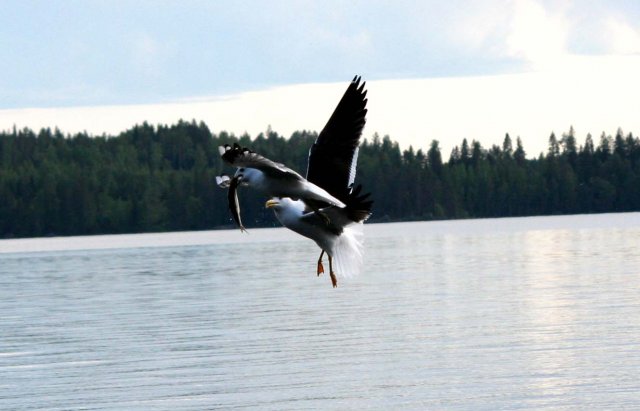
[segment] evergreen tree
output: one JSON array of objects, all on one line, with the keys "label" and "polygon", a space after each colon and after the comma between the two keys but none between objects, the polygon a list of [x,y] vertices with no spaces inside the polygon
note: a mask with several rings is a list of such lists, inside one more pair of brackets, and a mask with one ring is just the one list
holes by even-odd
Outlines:
[{"label": "evergreen tree", "polygon": [[442,174],[443,165],[440,151],[439,147],[439,143],[437,140],[433,140],[427,153],[427,163],[432,172],[439,176]]},{"label": "evergreen tree", "polygon": [[556,157],[560,154],[559,144],[555,135],[556,134],[552,132],[549,138],[549,142],[548,155],[552,157]]},{"label": "evergreen tree", "polygon": [[514,158],[519,166],[523,166],[525,164],[526,158],[526,154],[523,147],[520,137],[517,137],[517,145],[516,149],[514,153]]},{"label": "evergreen tree", "polygon": [[[0,237],[13,237],[205,229],[233,226],[228,210],[226,192],[215,185],[215,176],[224,171],[233,172],[220,159],[217,148],[220,144],[237,142],[305,174],[309,147],[317,137],[316,132],[298,131],[288,139],[270,129],[254,138],[226,133],[212,134],[205,124],[182,120],[173,125],[138,125],[115,136],[63,135],[59,130],[46,128],[36,132],[28,129],[0,131]],[[486,150],[477,141],[464,139],[461,146],[453,148],[448,164],[443,163],[438,141],[433,139],[426,154],[411,147],[403,151],[389,136],[366,138],[360,148],[357,179],[375,200],[372,222],[408,219],[457,218],[596,212],[640,211],[640,140],[630,133],[625,135],[620,128],[612,138],[603,133],[596,148],[590,134],[578,149],[574,131],[571,127],[559,142],[551,133],[548,154],[527,160],[521,140],[517,138],[515,151],[508,133],[501,144]],[[248,226],[277,226],[271,213],[262,206],[264,200],[253,190],[240,190],[243,217]]]},{"label": "evergreen tree", "polygon": [[504,138],[502,147],[502,151],[506,158],[507,157],[512,157],[513,153],[512,142],[510,137],[508,133],[507,133]]}]

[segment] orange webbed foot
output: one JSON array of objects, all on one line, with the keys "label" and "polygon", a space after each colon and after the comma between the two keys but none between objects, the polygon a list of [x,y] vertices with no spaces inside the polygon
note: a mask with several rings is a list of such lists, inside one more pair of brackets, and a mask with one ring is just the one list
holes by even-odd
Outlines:
[{"label": "orange webbed foot", "polygon": [[330,272],[331,281],[332,281],[333,288],[336,288],[337,286],[337,279],[334,273],[332,272]]}]

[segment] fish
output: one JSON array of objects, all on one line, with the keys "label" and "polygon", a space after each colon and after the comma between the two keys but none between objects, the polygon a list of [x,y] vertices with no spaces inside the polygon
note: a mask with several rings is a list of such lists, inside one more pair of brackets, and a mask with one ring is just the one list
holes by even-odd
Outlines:
[{"label": "fish", "polygon": [[221,174],[223,175],[217,176],[215,178],[216,180],[216,184],[221,188],[225,189],[229,187],[230,186],[230,182],[231,180],[229,176],[225,174]]},{"label": "fish", "polygon": [[240,184],[242,180],[242,176],[238,176],[231,179],[229,183],[228,202],[229,206],[233,219],[239,227],[242,232],[248,232],[245,228],[242,223],[240,212],[240,207],[238,198],[237,193],[237,189]]},{"label": "fish", "polygon": [[216,177],[216,184],[220,187],[224,189],[228,188],[228,205],[232,215],[234,222],[238,225],[242,232],[248,232],[242,223],[240,211],[240,207],[238,198],[237,193],[237,189],[240,185],[242,180],[242,176],[239,176],[232,178],[225,174]]}]

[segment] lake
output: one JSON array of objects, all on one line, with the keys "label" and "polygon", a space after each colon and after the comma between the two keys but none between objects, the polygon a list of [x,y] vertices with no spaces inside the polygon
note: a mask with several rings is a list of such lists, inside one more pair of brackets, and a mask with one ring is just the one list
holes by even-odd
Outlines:
[{"label": "lake", "polygon": [[454,410],[543,409],[566,410],[640,408],[640,213],[470,220],[365,225],[366,259],[364,272],[358,277],[341,279],[334,290],[327,275],[316,277],[315,266],[320,251],[312,242],[283,229],[249,229],[249,234],[227,231],[9,240],[0,240],[0,410],[73,410],[338,409],[439,409]]}]

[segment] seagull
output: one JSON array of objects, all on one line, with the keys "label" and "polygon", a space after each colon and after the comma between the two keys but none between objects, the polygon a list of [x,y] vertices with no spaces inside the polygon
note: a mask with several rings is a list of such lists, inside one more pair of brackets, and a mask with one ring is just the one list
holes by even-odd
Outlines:
[{"label": "seagull", "polygon": [[322,258],[327,252],[332,286],[337,287],[337,281],[333,266],[333,259],[340,274],[357,274],[362,264],[362,224],[371,214],[372,201],[367,199],[370,194],[360,195],[361,187],[353,187],[356,171],[359,143],[366,120],[366,96],[365,83],[360,84],[361,77],[355,76],[327,123],[310,149],[306,179],[294,171],[236,144],[218,147],[224,161],[238,169],[233,178],[223,175],[216,178],[218,185],[229,190],[229,207],[235,221],[243,231],[236,190],[241,184],[253,187],[272,198],[264,205],[274,210],[277,219],[286,227],[315,241],[322,250],[317,265],[317,276],[324,272]]},{"label": "seagull", "polygon": [[346,207],[341,208],[331,205],[321,209],[321,213],[328,218],[328,222],[316,211],[309,208],[301,201],[288,198],[272,198],[266,202],[265,207],[273,209],[277,219],[287,228],[315,241],[322,251],[317,263],[317,276],[324,272],[322,260],[325,252],[328,256],[330,276],[333,287],[337,287],[337,280],[333,267],[335,259],[337,271],[344,275],[356,275],[359,271],[363,263],[362,223],[371,216],[372,201],[368,200],[369,194],[360,195],[362,186],[353,187],[357,166],[358,148],[366,119],[366,98],[365,83],[360,84],[360,77],[356,76],[349,86],[329,120],[310,149],[306,180],[321,187],[345,203]]},{"label": "seagull", "polygon": [[233,147],[227,144],[218,148],[223,160],[238,169],[232,179],[225,175],[216,177],[217,184],[224,188],[230,188],[229,197],[230,208],[235,220],[243,231],[246,231],[241,223],[239,215],[239,207],[236,192],[236,188],[240,186],[249,186],[259,191],[269,197],[288,197],[301,200],[314,211],[318,212],[320,208],[328,205],[343,208],[347,205],[319,186],[309,181],[293,170],[280,163],[275,162],[235,143]]},{"label": "seagull", "polygon": [[321,210],[329,219],[329,224],[316,212],[310,209],[301,201],[288,198],[273,198],[267,201],[265,206],[272,209],[280,223],[289,229],[315,241],[322,251],[317,262],[317,276],[324,272],[322,258],[326,252],[328,256],[330,276],[333,287],[337,287],[337,279],[333,266],[333,261],[336,261],[337,270],[344,275],[354,275],[358,274],[363,263],[362,224],[371,214],[372,201],[367,199],[369,194],[359,196],[361,185],[350,193],[350,199],[345,208],[331,206]]}]

